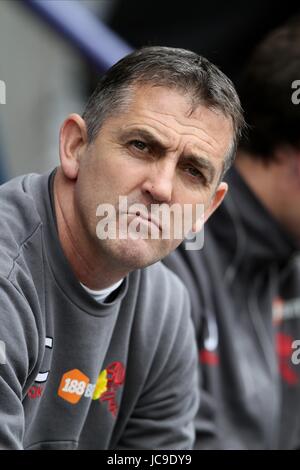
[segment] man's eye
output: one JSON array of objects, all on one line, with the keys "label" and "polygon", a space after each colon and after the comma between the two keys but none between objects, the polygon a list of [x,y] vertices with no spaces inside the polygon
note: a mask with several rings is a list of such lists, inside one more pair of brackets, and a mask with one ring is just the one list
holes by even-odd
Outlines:
[{"label": "man's eye", "polygon": [[145,151],[143,150],[147,149],[147,145],[143,142],[138,140],[134,140],[129,143],[135,148],[141,151]]},{"label": "man's eye", "polygon": [[197,169],[193,167],[188,167],[187,169],[189,173],[193,176],[197,177],[198,175],[202,175],[201,174],[198,169]]},{"label": "man's eye", "polygon": [[197,168],[193,166],[188,166],[190,167],[186,167],[185,171],[191,176],[195,179],[199,180],[205,184],[206,183],[206,179],[202,172],[197,169]]},{"label": "man's eye", "polygon": [[197,177],[200,176],[198,177],[203,177],[203,175],[197,168],[190,166],[192,167],[187,167],[186,170],[191,176]]}]

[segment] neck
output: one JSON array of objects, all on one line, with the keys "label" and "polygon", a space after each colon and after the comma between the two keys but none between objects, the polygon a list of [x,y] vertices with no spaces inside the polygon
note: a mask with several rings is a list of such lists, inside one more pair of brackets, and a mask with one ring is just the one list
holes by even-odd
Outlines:
[{"label": "neck", "polygon": [[54,186],[54,199],[56,219],[58,231],[58,236],[65,255],[75,275],[79,281],[87,287],[94,290],[100,290],[109,287],[125,277],[127,273],[116,268],[115,270],[111,269],[111,264],[100,250],[99,240],[96,242],[88,237],[80,216],[76,213],[75,206],[74,193],[75,183],[64,176],[60,168],[55,173]]},{"label": "neck", "polygon": [[244,152],[238,152],[237,159],[235,165],[237,169],[250,188],[253,192],[272,215],[290,234],[298,239],[300,238],[299,221],[299,216],[296,201],[300,194],[299,185],[298,172],[292,168],[291,160],[287,156],[281,160],[265,163],[262,159],[256,158]]}]

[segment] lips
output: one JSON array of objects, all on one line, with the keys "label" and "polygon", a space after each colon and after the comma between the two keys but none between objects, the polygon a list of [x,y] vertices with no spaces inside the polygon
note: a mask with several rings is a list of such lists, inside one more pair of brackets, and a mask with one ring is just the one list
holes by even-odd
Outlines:
[{"label": "lips", "polygon": [[161,231],[162,229],[159,220],[152,216],[141,211],[136,211],[134,212],[128,212],[128,215],[132,215],[136,217],[138,217],[148,222],[150,222],[157,226],[157,228]]}]

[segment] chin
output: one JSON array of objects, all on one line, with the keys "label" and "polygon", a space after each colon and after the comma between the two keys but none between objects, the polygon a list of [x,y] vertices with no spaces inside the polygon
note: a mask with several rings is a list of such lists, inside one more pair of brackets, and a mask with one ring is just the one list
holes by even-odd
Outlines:
[{"label": "chin", "polygon": [[157,262],[167,255],[170,250],[167,250],[166,247],[161,245],[161,241],[157,241],[160,243],[152,243],[147,240],[140,239],[136,240],[132,240],[118,240],[115,247],[112,249],[113,253],[113,257],[118,260],[119,264],[128,267],[129,270],[139,269],[148,266]]}]

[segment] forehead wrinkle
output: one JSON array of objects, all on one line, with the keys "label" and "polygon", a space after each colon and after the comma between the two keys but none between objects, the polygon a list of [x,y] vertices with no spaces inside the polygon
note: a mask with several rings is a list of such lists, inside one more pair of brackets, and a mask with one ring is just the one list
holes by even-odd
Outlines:
[{"label": "forehead wrinkle", "polygon": [[[170,126],[170,124],[146,115],[147,122],[143,122],[139,121],[135,123],[135,122],[125,126],[128,128],[136,126],[136,130],[145,128],[149,127],[150,128],[149,132],[153,133],[154,137],[156,135],[166,147],[172,147],[175,141],[174,134],[175,133],[177,138],[176,140],[184,134]],[[163,129],[158,128],[158,125],[162,127]],[[178,141],[175,146],[178,147]],[[141,115],[142,119],[145,116]],[[168,132],[164,133],[165,129]],[[169,142],[172,141],[172,143]]]},{"label": "forehead wrinkle", "polygon": [[[172,113],[163,112],[154,110],[150,111],[156,114],[170,116],[170,118],[176,121],[179,126],[189,128],[195,129],[195,134],[200,131],[202,132],[212,140],[216,143],[218,143],[218,139],[216,138],[212,135],[208,135],[207,131],[206,131],[201,127],[196,126],[194,123],[188,122],[184,123],[184,124],[180,122],[180,120]],[[200,119],[195,118],[187,116],[187,120],[188,118],[190,122],[192,119],[195,122],[200,123]],[[162,122],[158,119],[158,123],[159,122],[163,125],[167,126],[168,125]],[[185,132],[179,134],[183,135],[189,135]],[[218,113],[214,113],[218,116],[223,116]],[[194,113],[194,111],[191,112]]]},{"label": "forehead wrinkle", "polygon": [[[154,118],[153,116],[148,114],[149,110],[146,109],[143,113],[140,109],[135,117],[141,116],[141,119],[145,119],[145,122],[137,121],[124,125],[123,129],[129,129],[133,127],[135,131],[142,130],[143,128],[152,134],[164,147],[169,148],[182,146],[178,140],[182,137],[191,137],[191,135],[199,139],[211,150],[215,151],[215,148],[213,144],[218,144],[219,142],[216,138],[209,134],[201,127],[194,126],[194,123],[187,123],[183,124],[171,113],[155,111],[150,112],[159,115],[165,115],[170,117],[174,121],[175,121],[180,128],[185,128],[183,131],[176,129],[170,127],[170,124],[166,123],[157,117]],[[194,131],[191,134],[186,131],[187,127]],[[167,131],[166,135],[162,130],[158,128],[158,125]],[[198,144],[192,143],[191,144],[194,148]],[[184,146],[189,145],[189,143],[185,143]],[[174,133],[176,134],[176,138],[174,137]],[[200,132],[202,135],[198,136]],[[207,140],[213,141],[211,143]],[[198,150],[202,153],[201,149]],[[198,122],[200,121],[194,118]],[[150,130],[147,129],[149,126]]]},{"label": "forehead wrinkle", "polygon": [[[215,141],[213,143],[209,142],[209,141],[202,137],[200,137],[201,141],[205,143],[210,149],[215,150],[215,146],[212,144],[218,144],[218,142],[216,139],[212,139]],[[198,146],[194,143],[191,143],[189,142],[185,145],[189,145],[192,147],[196,147]],[[205,137],[209,139],[210,139],[210,136],[203,130],[202,130]],[[183,133],[182,136],[188,136],[191,134]],[[198,135],[197,137],[199,137]]]},{"label": "forehead wrinkle", "polygon": [[[149,138],[157,141],[157,143],[164,147],[168,147],[170,143],[166,141],[166,137],[162,135],[159,131],[148,124],[137,122],[139,123],[134,123],[127,125],[125,125],[123,129],[122,128],[121,133],[128,134],[132,133],[132,134],[136,133],[137,135],[139,132],[142,134],[148,135]],[[148,129],[150,128],[151,130]]]},{"label": "forehead wrinkle", "polygon": [[[164,127],[170,132],[175,132],[178,136],[182,137],[184,136],[189,137],[192,135],[195,137],[199,138],[212,149],[215,150],[214,145],[212,143],[217,144],[218,146],[219,140],[212,135],[207,133],[202,127],[198,127],[193,124],[195,123],[186,123],[182,124],[173,114],[169,113],[164,113],[157,111],[152,111],[159,115],[163,114],[171,117],[171,119],[175,120],[178,125],[182,128],[189,128],[194,130],[194,132],[190,134],[186,130],[181,131],[173,128],[171,130],[167,123],[163,122],[159,119],[155,119],[150,116],[145,116],[149,119],[157,122]],[[205,138],[199,136],[199,131],[204,134]],[[195,118],[193,119],[198,122],[200,121]],[[210,139],[213,143],[209,142],[208,139]]]}]

